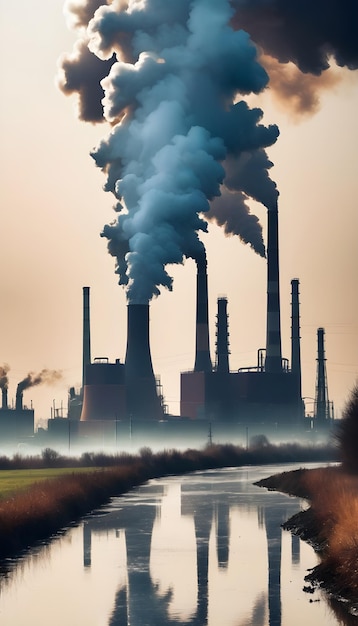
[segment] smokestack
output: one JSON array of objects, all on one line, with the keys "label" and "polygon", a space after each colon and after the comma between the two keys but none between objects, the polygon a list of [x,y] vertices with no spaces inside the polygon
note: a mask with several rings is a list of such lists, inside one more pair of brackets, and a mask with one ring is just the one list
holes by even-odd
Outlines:
[{"label": "smokestack", "polygon": [[2,388],[2,409],[8,409],[8,390],[7,386]]},{"label": "smokestack", "polygon": [[90,334],[90,304],[89,297],[90,287],[83,287],[83,353],[82,376],[82,396],[86,382],[86,368],[91,362]]},{"label": "smokestack", "polygon": [[276,373],[282,371],[281,332],[280,325],[280,305],[279,282],[279,262],[278,239],[278,210],[276,204],[275,208],[268,210],[268,231],[267,254],[267,318],[266,341],[266,349],[265,372]]},{"label": "smokestack", "polygon": [[298,389],[299,398],[301,398],[302,391],[301,374],[301,360],[300,337],[300,321],[299,298],[299,280],[294,278],[291,282],[291,316],[292,314],[291,323],[291,372],[297,376],[298,384]]},{"label": "smokestack", "polygon": [[227,302],[227,298],[223,297],[217,299],[218,308],[217,319],[217,331],[216,354],[216,371],[220,373],[229,373],[229,338],[228,325]]},{"label": "smokestack", "polygon": [[324,421],[331,418],[331,408],[328,396],[328,389],[326,368],[325,345],[324,337],[325,333],[324,328],[317,328],[317,373],[316,382],[315,405],[315,417],[320,421]]},{"label": "smokestack", "polygon": [[128,317],[127,320],[127,345],[125,363],[125,374],[127,393],[127,408],[128,414],[134,417],[147,418],[160,418],[162,415],[162,410],[159,397],[158,398],[150,350],[149,335],[149,304],[129,304],[127,308]]},{"label": "smokestack", "polygon": [[20,385],[22,384],[20,382],[17,388],[16,395],[15,407],[16,411],[22,411],[23,409],[23,393]]},{"label": "smokestack", "polygon": [[196,295],[197,299],[196,318],[196,346],[194,372],[212,372],[212,365],[210,356],[209,339],[208,314],[208,300],[207,263],[204,253],[203,255],[196,259],[197,269],[197,286]]}]

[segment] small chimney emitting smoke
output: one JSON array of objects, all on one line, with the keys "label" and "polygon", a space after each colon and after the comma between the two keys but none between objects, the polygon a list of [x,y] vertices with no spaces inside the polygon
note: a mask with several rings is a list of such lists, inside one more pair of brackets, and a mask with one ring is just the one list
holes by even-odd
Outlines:
[{"label": "small chimney emitting smoke", "polygon": [[23,391],[31,387],[40,385],[41,384],[48,384],[50,385],[55,383],[62,378],[62,374],[60,371],[44,369],[37,374],[30,372],[23,380],[19,382],[17,386],[16,397],[16,410],[21,411],[23,408]]},{"label": "small chimney emitting smoke", "polygon": [[10,368],[8,364],[3,364],[5,365],[0,366],[0,388],[2,392],[2,409],[7,409],[8,407],[8,377],[7,375]]}]

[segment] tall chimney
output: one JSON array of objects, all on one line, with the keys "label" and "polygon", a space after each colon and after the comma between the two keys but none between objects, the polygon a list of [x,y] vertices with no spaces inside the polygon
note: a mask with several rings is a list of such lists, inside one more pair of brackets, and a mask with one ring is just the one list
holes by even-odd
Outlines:
[{"label": "tall chimney", "polygon": [[129,416],[144,418],[160,418],[163,412],[161,406],[160,400],[157,393],[156,384],[152,363],[149,339],[149,304],[129,304],[127,308],[127,345],[125,363],[125,375],[127,394],[127,409]]},{"label": "tall chimney", "polygon": [[280,319],[280,305],[279,282],[279,263],[278,240],[278,209],[276,204],[274,209],[268,210],[268,232],[267,255],[267,319],[266,342],[266,348],[265,371],[273,373],[282,372],[282,366],[281,338]]},{"label": "tall chimney", "polygon": [[229,338],[228,325],[227,302],[227,298],[223,297],[217,299],[218,308],[217,319],[217,330],[216,353],[216,371],[220,373],[229,373]]},{"label": "tall chimney", "polygon": [[197,283],[196,296],[197,300],[196,317],[196,344],[194,372],[212,372],[212,365],[210,356],[209,339],[208,314],[208,292],[207,269],[207,263],[204,253],[200,258],[196,259],[197,269]]},{"label": "tall chimney", "polygon": [[301,398],[302,393],[301,370],[301,359],[300,336],[300,320],[299,297],[299,280],[294,278],[291,282],[291,316],[292,314],[291,323],[291,372],[297,376],[297,387],[298,397]]},{"label": "tall chimney", "polygon": [[82,375],[82,395],[83,395],[85,384],[86,386],[86,368],[91,362],[90,332],[90,295],[89,297],[90,287],[83,287],[83,352]]}]

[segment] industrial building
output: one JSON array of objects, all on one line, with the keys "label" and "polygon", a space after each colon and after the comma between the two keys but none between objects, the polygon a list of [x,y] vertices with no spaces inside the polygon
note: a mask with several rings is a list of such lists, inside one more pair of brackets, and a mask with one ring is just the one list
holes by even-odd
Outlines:
[{"label": "industrial building", "polygon": [[6,444],[14,442],[20,442],[25,441],[34,435],[34,410],[23,405],[23,391],[18,387],[16,397],[15,407],[8,406],[8,388],[6,383],[1,388],[2,394],[2,405],[0,411],[0,441]]},{"label": "industrial building", "polygon": [[[256,364],[234,371],[229,368],[229,329],[226,297],[218,298],[215,364],[211,360],[208,312],[208,285],[207,262],[205,254],[196,259],[197,272],[196,291],[196,339],[193,371],[181,372],[180,416],[168,415],[160,385],[153,371],[149,338],[149,304],[127,304],[127,344],[125,360],[111,363],[105,358],[91,359],[89,287],[83,287],[83,384],[80,396],[72,393],[69,406],[69,418],[78,424],[74,430],[81,437],[94,437],[105,434],[111,439],[125,437],[136,429],[153,435],[173,428],[158,425],[175,424],[175,428],[190,428],[193,434],[200,428],[199,423],[206,429],[208,423],[223,427],[228,436],[239,425],[269,431],[280,426],[295,430],[305,427],[304,406],[301,388],[299,285],[298,279],[291,280],[291,359],[283,358],[281,350],[281,332],[279,278],[278,209],[268,211],[267,278],[267,319],[265,348],[258,348]],[[49,430],[54,429],[55,424],[49,424]]]},{"label": "industrial building", "polygon": [[[268,210],[266,347],[257,349],[257,363],[237,370],[230,370],[229,327],[226,297],[219,297],[216,321],[216,350],[214,364],[211,358],[208,311],[208,273],[205,253],[196,258],[197,275],[196,286],[196,334],[193,370],[180,373],[180,415],[168,415],[159,379],[154,374],[149,340],[150,310],[149,304],[127,304],[127,344],[124,362],[119,359],[112,363],[105,357],[91,358],[90,287],[83,287],[83,319],[82,386],[80,392],[70,389],[67,418],[54,414],[48,422],[48,435],[51,441],[83,441],[116,443],[136,440],[143,445],[150,445],[158,441],[175,444],[177,438],[184,434],[189,444],[201,443],[215,431],[216,440],[230,441],[256,433],[263,433],[269,436],[279,429],[285,437],[316,427],[330,427],[333,419],[333,409],[328,397],[327,378],[325,366],[324,329],[318,329],[317,380],[314,419],[307,420],[301,389],[301,366],[299,280],[291,280],[291,359],[282,358],[279,275],[278,213],[277,208]],[[0,437],[16,440],[34,435],[34,411],[22,406],[22,386],[18,387],[15,409],[7,407],[7,385],[3,384],[3,407],[0,411]]]}]

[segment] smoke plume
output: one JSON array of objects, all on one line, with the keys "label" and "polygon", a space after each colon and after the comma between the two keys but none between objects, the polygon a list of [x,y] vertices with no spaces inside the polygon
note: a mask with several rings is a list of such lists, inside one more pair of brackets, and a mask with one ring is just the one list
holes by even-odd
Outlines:
[{"label": "smoke plume", "polygon": [[54,384],[62,378],[62,374],[60,371],[44,369],[37,374],[33,372],[29,372],[27,376],[22,380],[18,383],[17,390],[17,395],[22,393],[25,389],[42,384]]},{"label": "smoke plume", "polygon": [[248,32],[252,38],[265,52],[282,63],[292,62],[303,72],[319,75],[329,67],[331,57],[340,66],[354,69],[358,69],[358,40],[357,35],[358,13],[358,3],[354,0],[316,0],[312,2],[304,2],[297,0],[231,0],[236,12],[233,21],[235,28],[242,28]]},{"label": "smoke plume", "polygon": [[7,376],[10,369],[10,366],[7,364],[3,364],[0,368],[0,389],[7,389],[8,387],[8,376]]},{"label": "smoke plume", "polygon": [[[79,93],[80,115],[83,120],[108,122],[111,132],[91,154],[106,176],[104,189],[115,196],[116,220],[103,228],[102,234],[108,241],[109,253],[115,257],[119,283],[126,286],[129,302],[147,302],[160,292],[160,286],[172,289],[172,279],[166,270],[169,264],[182,262],[187,255],[196,258],[204,251],[199,235],[207,230],[207,220],[215,220],[228,233],[236,234],[259,254],[264,255],[261,225],[249,209],[247,199],[251,197],[271,209],[276,208],[278,192],[269,174],[272,165],[265,150],[277,141],[279,133],[277,125],[263,126],[263,110],[249,107],[243,98],[252,93],[258,94],[267,88],[271,72],[273,88],[300,112],[313,111],[318,104],[312,77],[326,73],[332,58],[339,65],[353,69],[358,67],[358,41],[356,30],[358,6],[356,0],[317,0],[309,3],[298,0],[106,0],[69,0],[66,5],[69,21],[78,32],[79,40],[72,55],[62,57],[60,85],[65,93]],[[328,87],[331,81],[321,79],[316,85]]]},{"label": "smoke plume", "polygon": [[[198,233],[207,231],[207,217],[223,224],[227,232],[235,232],[259,254],[264,255],[261,227],[244,202],[250,196],[270,208],[276,205],[278,192],[268,173],[271,164],[264,150],[275,142],[279,133],[277,125],[265,126],[261,123],[263,113],[259,108],[251,109],[239,96],[261,92],[268,85],[268,75],[258,60],[257,50],[246,31],[233,29],[229,22],[235,17],[229,0],[131,0],[98,5],[97,2],[69,2],[66,9],[73,14],[72,22],[78,29],[81,37],[74,56],[62,58],[62,87],[65,92],[78,91],[82,118],[93,121],[101,116],[112,126],[111,132],[92,153],[95,162],[106,174],[105,190],[113,193],[116,199],[117,220],[103,228],[102,236],[108,239],[108,251],[115,257],[119,283],[127,286],[127,295],[130,302],[147,302],[160,292],[160,286],[172,289],[172,280],[166,269],[169,264],[180,263],[188,256],[196,258],[204,252]],[[107,75],[100,81],[106,62],[110,64]],[[104,97],[98,91],[99,81]]]}]

